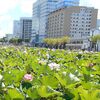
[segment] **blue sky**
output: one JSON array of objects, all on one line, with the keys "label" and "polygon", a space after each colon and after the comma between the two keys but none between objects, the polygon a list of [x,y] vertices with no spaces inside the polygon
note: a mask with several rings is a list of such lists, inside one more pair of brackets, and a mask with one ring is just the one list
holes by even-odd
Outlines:
[{"label": "blue sky", "polygon": [[[0,37],[6,36],[5,35],[5,34],[14,32],[13,31],[13,20],[19,20],[21,16],[22,17],[28,17],[32,16],[32,7],[33,3],[37,0],[0,0]],[[93,7],[100,9],[100,0],[81,0],[80,5],[92,6]],[[100,13],[99,11],[98,18],[100,18]]]}]

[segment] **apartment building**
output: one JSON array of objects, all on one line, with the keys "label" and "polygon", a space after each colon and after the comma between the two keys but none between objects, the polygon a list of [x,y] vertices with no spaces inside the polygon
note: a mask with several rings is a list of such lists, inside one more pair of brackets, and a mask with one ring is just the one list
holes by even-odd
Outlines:
[{"label": "apartment building", "polygon": [[72,7],[67,7],[59,9],[55,11],[50,14],[49,14],[48,18],[47,33],[48,34],[47,37],[60,37],[68,35],[71,37],[72,41],[80,41],[78,40],[82,41],[88,38],[89,38],[90,34],[90,30],[96,28],[97,16],[97,14],[98,10],[90,7],[78,6],[74,6]]},{"label": "apartment building", "polygon": [[32,18],[30,17],[24,17],[20,18],[20,30],[23,41],[25,39],[31,39],[32,27]]}]

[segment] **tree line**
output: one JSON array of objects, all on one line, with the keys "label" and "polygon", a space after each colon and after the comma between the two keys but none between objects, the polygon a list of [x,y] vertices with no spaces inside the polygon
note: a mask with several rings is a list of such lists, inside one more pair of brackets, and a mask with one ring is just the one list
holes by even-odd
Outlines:
[{"label": "tree line", "polygon": [[63,37],[55,38],[46,38],[45,37],[44,42],[46,46],[46,47],[53,48],[57,48],[55,49],[59,48],[62,48],[63,50],[66,46],[65,47],[66,43],[68,43],[70,40],[71,39],[67,36]]},{"label": "tree line", "polygon": [[0,42],[4,43],[8,43],[7,42],[15,45],[22,44],[22,42],[29,43],[30,41],[30,39],[23,39],[25,40],[18,38],[12,38],[9,40],[8,41],[6,37],[2,37],[4,38],[0,38]]}]

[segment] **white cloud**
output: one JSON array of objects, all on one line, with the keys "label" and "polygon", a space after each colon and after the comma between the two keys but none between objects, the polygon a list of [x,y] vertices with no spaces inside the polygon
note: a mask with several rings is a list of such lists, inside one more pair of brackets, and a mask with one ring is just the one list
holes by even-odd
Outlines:
[{"label": "white cloud", "polygon": [[91,4],[92,2],[92,6],[94,6],[97,10],[98,8],[98,17],[100,20],[100,0],[90,0]]},{"label": "white cloud", "polygon": [[98,9],[98,18],[100,18],[100,0],[80,0],[80,5],[84,6],[85,5],[86,6],[93,7],[97,9]]},{"label": "white cloud", "polygon": [[20,10],[22,13],[22,15],[19,15],[17,16],[24,17],[22,16],[25,12],[26,16],[28,15],[31,16],[32,14],[32,5],[34,1],[37,1],[35,0],[0,0],[0,37],[1,37],[8,33],[12,33],[13,29],[13,19],[14,21],[13,15],[10,15],[10,12],[13,11],[14,13],[14,9],[16,13],[15,7],[16,8],[17,7],[21,7],[19,8],[17,9],[21,9]]},{"label": "white cloud", "polygon": [[4,31],[0,29],[0,37],[4,37],[5,35],[4,36]]},{"label": "white cloud", "polygon": [[21,11],[24,13],[26,13],[30,15],[32,15],[32,9],[33,1],[37,1],[35,0],[22,0],[22,2],[20,2]]},{"label": "white cloud", "polygon": [[3,23],[3,21],[6,21],[11,20],[12,17],[9,15],[2,15],[4,16],[0,16],[0,23],[4,24]]},{"label": "white cloud", "polygon": [[0,0],[0,15],[3,14],[7,13],[8,11],[12,9],[18,4],[19,0]]},{"label": "white cloud", "polygon": [[9,33],[13,30],[11,30],[12,28],[12,24],[13,26],[12,21],[13,23],[13,18],[9,15],[2,15],[4,16],[0,16],[0,37],[6,35],[4,34]]},{"label": "white cloud", "polygon": [[17,5],[19,1],[20,0],[0,0],[0,37],[5,36],[5,34],[11,32],[12,28],[12,23],[13,19],[12,16],[9,15],[10,10],[14,9]]}]

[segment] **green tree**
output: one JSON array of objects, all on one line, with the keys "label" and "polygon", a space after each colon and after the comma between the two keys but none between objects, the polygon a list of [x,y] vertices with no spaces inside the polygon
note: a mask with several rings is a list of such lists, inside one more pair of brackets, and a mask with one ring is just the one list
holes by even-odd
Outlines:
[{"label": "green tree", "polygon": [[24,42],[29,43],[30,41],[30,39],[24,39]]},{"label": "green tree", "polygon": [[49,46],[47,47],[54,48],[65,48],[66,43],[68,43],[70,39],[68,36],[64,36],[66,37],[56,38],[46,38],[44,39],[44,43],[45,43]]},{"label": "green tree", "polygon": [[100,38],[100,35],[96,35],[91,37],[92,44],[92,48],[95,48],[96,51],[96,45],[98,40],[99,42]]},{"label": "green tree", "polygon": [[70,40],[71,39],[67,36],[61,38],[61,43],[63,47],[63,49],[64,49],[66,45]]},{"label": "green tree", "polygon": [[17,41],[19,42],[17,43],[22,43],[22,39],[19,38]]},{"label": "green tree", "polygon": [[4,38],[0,38],[0,43],[1,41],[3,45],[4,42],[8,42],[7,41],[6,37],[2,37]]},{"label": "green tree", "polygon": [[96,43],[99,39],[100,41],[100,35],[94,35],[96,36],[92,36],[91,39],[93,43]]},{"label": "green tree", "polygon": [[22,43],[22,39],[18,38],[13,38],[9,40],[9,43],[11,43],[15,45],[18,45]]}]

